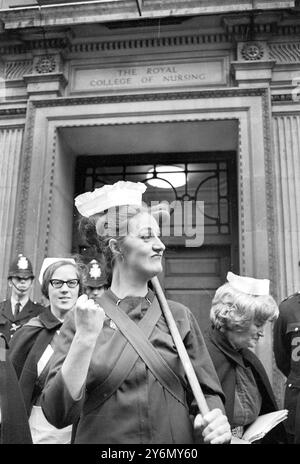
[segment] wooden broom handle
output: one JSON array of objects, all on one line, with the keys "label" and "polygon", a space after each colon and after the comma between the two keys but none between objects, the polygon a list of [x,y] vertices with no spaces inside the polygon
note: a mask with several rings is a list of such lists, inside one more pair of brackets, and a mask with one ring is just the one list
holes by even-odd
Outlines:
[{"label": "wooden broom handle", "polygon": [[180,359],[194,395],[196,401],[200,412],[203,415],[207,414],[209,410],[207,403],[197,378],[192,364],[189,357],[170,309],[162,289],[159,281],[156,276],[151,279],[152,284],[165,317],[174,342]]}]

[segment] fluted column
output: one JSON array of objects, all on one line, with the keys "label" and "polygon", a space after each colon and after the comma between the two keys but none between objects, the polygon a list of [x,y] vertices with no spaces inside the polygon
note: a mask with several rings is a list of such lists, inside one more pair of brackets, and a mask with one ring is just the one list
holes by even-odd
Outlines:
[{"label": "fluted column", "polygon": [[278,296],[280,300],[286,296],[296,291],[300,290],[300,269],[299,265],[300,255],[300,115],[276,115],[273,119],[274,153],[277,201],[278,244],[279,255],[278,253],[278,282],[279,286],[278,291]]},{"label": "fluted column", "polygon": [[7,281],[7,273],[12,250],[12,241],[14,228],[15,210],[19,173],[20,157],[23,133],[23,128],[19,127],[14,127],[10,128],[0,128],[0,217],[0,298],[6,297]]}]

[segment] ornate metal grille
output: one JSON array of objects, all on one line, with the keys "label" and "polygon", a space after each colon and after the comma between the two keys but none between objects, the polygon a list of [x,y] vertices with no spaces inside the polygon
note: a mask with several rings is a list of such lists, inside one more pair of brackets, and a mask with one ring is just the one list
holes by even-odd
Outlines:
[{"label": "ornate metal grille", "polygon": [[[170,203],[177,201],[190,201],[194,203],[200,201],[204,203],[204,224],[206,236],[230,236],[232,232],[231,215],[232,182],[229,180],[235,178],[234,170],[235,164],[232,154],[216,156],[211,156],[206,160],[194,154],[191,156],[185,155],[186,162],[179,162],[179,158],[171,157],[157,159],[152,155],[140,157],[133,155],[129,158],[111,156],[111,163],[109,158],[105,157],[105,163],[103,157],[80,157],[77,162],[77,179],[76,194],[94,190],[106,184],[112,184],[118,180],[137,181],[145,183],[148,187],[142,198],[148,203],[155,201],[166,201]],[[161,187],[150,186],[148,181],[152,179],[161,179]],[[184,185],[175,186],[180,177],[185,179]],[[173,180],[165,180],[166,175],[173,175]],[[174,166],[182,172],[171,172]]]}]

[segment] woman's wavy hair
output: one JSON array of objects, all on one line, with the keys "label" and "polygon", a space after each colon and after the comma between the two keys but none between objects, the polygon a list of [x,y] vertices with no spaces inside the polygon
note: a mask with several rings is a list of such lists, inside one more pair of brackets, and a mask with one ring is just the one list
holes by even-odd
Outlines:
[{"label": "woman's wavy hair", "polygon": [[48,290],[50,282],[55,271],[59,268],[63,266],[68,265],[73,266],[76,271],[77,278],[79,279],[79,292],[78,297],[82,294],[83,289],[82,280],[83,280],[84,264],[79,261],[75,261],[75,264],[69,261],[64,260],[62,257],[60,261],[55,262],[48,267],[45,271],[43,275],[43,281],[41,287],[42,294],[49,300],[49,294]]},{"label": "woman's wavy hair", "polygon": [[[135,205],[115,207],[98,214],[96,214],[88,218],[84,217],[80,218],[79,223],[79,233],[89,246],[93,248],[97,254],[101,254],[105,262],[105,272],[110,286],[114,264],[117,258],[122,256],[122,251],[124,251],[124,242],[128,234],[128,229],[130,220],[139,214],[145,212],[151,214],[158,221],[159,225],[165,218],[169,217],[169,209],[167,205],[162,203],[150,208],[144,202],[143,205]],[[115,239],[117,245],[113,251],[109,245],[111,239]]]},{"label": "woman's wavy hair", "polygon": [[210,319],[214,327],[222,332],[229,330],[237,332],[247,330],[253,321],[258,324],[264,324],[267,320],[272,321],[278,317],[279,311],[277,304],[271,295],[260,296],[247,294],[239,291],[232,287],[227,283],[218,288],[213,299],[210,314]]}]

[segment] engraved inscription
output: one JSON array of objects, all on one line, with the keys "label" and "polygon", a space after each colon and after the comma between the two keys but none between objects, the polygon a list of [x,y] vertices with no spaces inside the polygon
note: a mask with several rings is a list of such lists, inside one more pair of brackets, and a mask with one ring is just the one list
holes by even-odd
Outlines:
[{"label": "engraved inscription", "polygon": [[99,91],[118,90],[134,88],[149,88],[175,86],[186,86],[221,85],[226,83],[226,77],[224,71],[224,64],[223,60],[213,60],[215,61],[198,62],[194,63],[158,64],[152,65],[123,66],[112,68],[105,67],[96,69],[75,69],[74,73],[73,88],[73,92],[81,91]]}]

